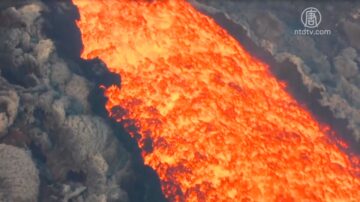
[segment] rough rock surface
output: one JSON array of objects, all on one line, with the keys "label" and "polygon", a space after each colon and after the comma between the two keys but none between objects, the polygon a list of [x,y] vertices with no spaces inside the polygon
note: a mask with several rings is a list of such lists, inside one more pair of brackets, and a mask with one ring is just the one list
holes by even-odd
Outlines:
[{"label": "rough rock surface", "polygon": [[0,144],[0,201],[4,201],[31,202],[37,201],[39,185],[39,180],[38,171],[28,152],[24,150],[10,145]]},{"label": "rough rock surface", "polygon": [[[103,85],[118,80],[107,73],[106,69],[100,61],[84,62],[79,57],[81,48],[80,39],[74,21],[77,17],[76,9],[69,1],[11,0],[1,0],[0,5],[0,201],[134,201],[157,201],[151,195],[154,186],[137,181],[138,168],[134,170],[134,164],[141,164],[141,160],[128,153],[136,150],[134,142],[124,146],[123,142],[131,142],[127,136],[118,135],[119,131],[103,116],[105,112],[94,98],[102,93],[98,88],[97,77],[104,77]],[[359,147],[360,141],[360,54],[360,3],[341,2],[328,4],[311,3],[322,12],[323,18],[321,29],[328,29],[332,31],[331,36],[294,36],[294,29],[302,29],[300,14],[303,8],[309,7],[308,3],[282,1],[277,3],[266,1],[243,2],[234,0],[224,1],[192,0],[193,5],[213,15],[220,13],[244,31],[243,35],[252,41],[254,45],[267,53],[276,63],[285,65],[272,68],[277,75],[290,83],[294,90],[302,89],[306,95],[312,95],[311,99],[303,101],[315,109],[325,107],[330,111],[324,115],[333,117],[331,125],[344,125],[349,130],[355,146]],[[153,171],[145,170],[143,178],[154,175]]]},{"label": "rough rock surface", "polygon": [[[59,45],[61,39],[51,36],[51,32],[57,32],[57,27],[49,16],[56,9],[57,15],[70,16],[72,7],[69,1],[56,2],[42,1],[0,1],[0,8],[0,182],[0,201],[69,201],[128,201],[128,196],[122,187],[123,182],[128,176],[131,170],[129,154],[118,140],[108,120],[104,119],[99,113],[95,113],[94,98],[89,95],[96,91],[101,98],[101,92],[94,80],[89,80],[89,76],[97,77],[97,72],[104,72],[105,67],[81,61],[79,52],[66,55]],[[78,37],[78,47],[73,43],[74,49],[80,50],[80,42]],[[74,26],[75,21],[70,21]],[[95,106],[99,108],[104,106]]]}]

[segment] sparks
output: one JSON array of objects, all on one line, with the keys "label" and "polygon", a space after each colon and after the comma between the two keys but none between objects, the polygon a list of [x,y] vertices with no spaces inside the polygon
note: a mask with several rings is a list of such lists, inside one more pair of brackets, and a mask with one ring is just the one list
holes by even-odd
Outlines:
[{"label": "sparks", "polygon": [[108,101],[106,107],[110,115],[125,126],[131,135],[137,138],[139,146],[143,151],[144,162],[155,170],[161,179],[163,192],[168,199],[175,202],[274,201],[360,201],[360,183],[357,166],[350,162],[349,157],[330,141],[319,123],[286,92],[284,84],[280,83],[269,71],[267,65],[252,56],[233,38],[210,18],[200,13],[184,0],[147,1],[123,0],[73,0],[79,9],[81,18],[77,23],[81,31],[84,45],[82,57],[86,59],[98,57],[106,63],[110,71],[120,74],[122,79],[121,86],[112,86],[105,91]]}]

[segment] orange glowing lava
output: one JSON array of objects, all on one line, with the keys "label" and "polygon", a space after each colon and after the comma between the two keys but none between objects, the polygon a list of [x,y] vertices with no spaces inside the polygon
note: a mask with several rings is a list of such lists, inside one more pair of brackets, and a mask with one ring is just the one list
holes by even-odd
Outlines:
[{"label": "orange glowing lava", "polygon": [[[269,73],[268,66],[250,55],[240,44],[210,18],[197,11],[188,3],[182,0],[160,0],[156,1],[132,0],[72,0],[79,8],[81,19],[78,23],[84,45],[82,57],[87,59],[98,57],[103,60],[111,71],[120,74],[122,79],[121,87],[113,86],[106,90],[106,95],[109,99],[106,107],[111,115],[124,125],[132,136],[137,137],[139,145],[143,150],[144,162],[156,171],[160,177],[164,194],[171,201],[203,202],[274,201],[360,201],[360,179],[356,175],[358,171],[348,158],[335,144],[331,142],[319,124],[284,90],[286,86]],[[152,139],[152,150],[147,149]]]}]

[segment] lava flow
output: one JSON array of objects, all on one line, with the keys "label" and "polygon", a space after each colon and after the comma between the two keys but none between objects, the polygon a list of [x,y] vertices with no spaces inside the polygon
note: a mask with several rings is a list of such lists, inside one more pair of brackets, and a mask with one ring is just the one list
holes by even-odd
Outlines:
[{"label": "lava flow", "polygon": [[285,91],[285,84],[278,81],[268,70],[268,66],[252,56],[232,37],[210,18],[200,13],[187,2],[182,0],[147,1],[143,0],[73,0],[79,9],[81,18],[77,23],[81,31],[84,45],[82,57],[88,59],[98,57],[103,60],[111,71],[121,75],[121,86],[112,86],[105,90],[108,101],[106,107],[110,115],[123,124],[132,136],[136,138],[143,153],[144,162],[157,172],[161,180],[162,190],[169,201],[209,202],[266,201],[360,201],[360,182],[358,166],[329,139],[323,127]]}]

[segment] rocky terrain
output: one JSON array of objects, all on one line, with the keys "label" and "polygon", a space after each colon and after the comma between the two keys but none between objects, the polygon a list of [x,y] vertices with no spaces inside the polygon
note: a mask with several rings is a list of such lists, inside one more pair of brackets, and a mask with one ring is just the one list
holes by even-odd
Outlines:
[{"label": "rocky terrain", "polygon": [[[0,5],[0,201],[8,202],[57,201],[95,201],[164,201],[156,173],[143,165],[136,143],[124,132],[123,128],[108,118],[104,107],[105,99],[98,85],[109,85],[120,82],[120,78],[107,72],[105,65],[100,60],[86,61],[80,59],[81,43],[80,34],[75,23],[79,13],[69,0],[64,1],[48,0],[1,0]],[[271,70],[278,78],[287,82],[289,91],[322,122],[329,125],[350,143],[351,149],[356,152],[360,151],[360,24],[360,3],[334,1],[326,3],[307,3],[283,1],[226,1],[192,0],[191,3],[203,12],[210,15],[223,26],[251,52],[270,65]],[[309,6],[315,6],[321,11],[323,19],[319,29],[331,29],[331,36],[294,36],[294,29],[303,29],[300,19],[301,10]]]},{"label": "rocky terrain", "polygon": [[0,8],[0,197],[0,201],[8,202],[19,201],[29,202],[34,201],[90,201],[159,201],[163,200],[157,178],[154,172],[144,166],[135,143],[121,127],[108,118],[104,106],[106,101],[99,85],[108,85],[120,82],[120,78],[107,72],[107,69],[100,60],[86,61],[80,60],[81,43],[80,34],[75,24],[75,19],[79,17],[77,11],[70,1],[23,1],[0,1]]}]

